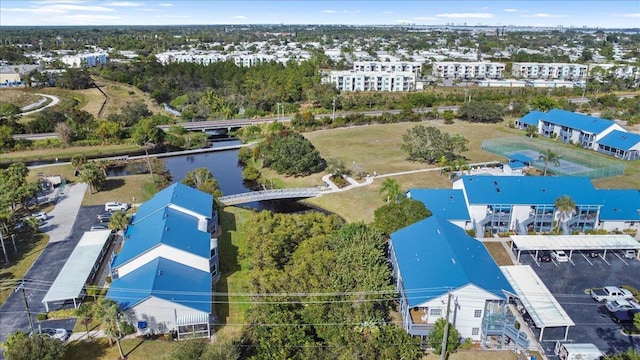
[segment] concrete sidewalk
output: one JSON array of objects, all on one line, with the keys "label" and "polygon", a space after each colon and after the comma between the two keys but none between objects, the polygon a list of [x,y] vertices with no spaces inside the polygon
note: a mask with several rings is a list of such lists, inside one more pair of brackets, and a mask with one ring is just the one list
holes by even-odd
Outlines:
[{"label": "concrete sidewalk", "polygon": [[66,240],[69,236],[72,230],[88,185],[84,183],[80,183],[66,187],[59,199],[55,207],[49,214],[49,218],[45,224],[39,229],[50,236],[49,242],[53,243]]}]

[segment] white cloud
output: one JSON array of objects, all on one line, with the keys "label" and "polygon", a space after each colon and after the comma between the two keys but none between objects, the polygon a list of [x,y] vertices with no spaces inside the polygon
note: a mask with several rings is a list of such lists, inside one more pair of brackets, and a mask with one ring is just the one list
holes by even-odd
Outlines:
[{"label": "white cloud", "polygon": [[233,17],[236,19],[247,19],[247,17],[242,15],[237,15]]},{"label": "white cloud", "polygon": [[413,19],[415,20],[422,21],[426,21],[437,20],[437,18],[433,17],[429,17],[422,16],[418,17],[414,17]]},{"label": "white cloud", "polygon": [[117,7],[136,7],[144,5],[141,3],[130,2],[122,1],[118,1],[120,2],[112,2],[107,4],[107,5]]},{"label": "white cloud", "polygon": [[437,14],[436,17],[449,18],[455,19],[468,18],[483,19],[492,18],[494,15],[490,13],[444,13],[442,14]]},{"label": "white cloud", "polygon": [[400,20],[395,20],[395,23],[406,24],[410,24],[414,22],[415,21],[411,20],[399,19]]},{"label": "white cloud", "polygon": [[527,15],[523,15],[523,17],[532,18],[561,18],[568,17],[568,15],[555,14],[541,13],[535,13],[537,14]]},{"label": "white cloud", "polygon": [[328,10],[323,10],[323,13],[331,14],[338,13],[336,12],[338,11],[334,10],[326,9]]},{"label": "white cloud", "polygon": [[168,15],[155,15],[154,18],[168,18],[173,19],[173,18],[177,19],[190,18],[190,16],[186,15],[170,15],[166,14]]},{"label": "white cloud", "polygon": [[528,12],[528,10],[515,9],[511,8],[509,8],[502,10],[505,12],[513,13],[517,13]]},{"label": "white cloud", "polygon": [[106,21],[111,22],[115,21],[122,20],[122,18],[118,16],[105,15],[95,14],[74,14],[72,15],[68,15],[60,16],[59,18],[66,21],[70,23],[81,24],[92,24],[101,21]]},{"label": "white cloud", "polygon": [[618,16],[625,17],[640,18],[640,13],[631,13],[629,14],[625,14],[615,15]]},{"label": "white cloud", "polygon": [[175,5],[171,3],[160,3],[159,6],[164,7],[172,7]]},{"label": "white cloud", "polygon": [[0,12],[4,13],[7,12],[30,13],[31,14],[64,14],[68,12],[63,10],[57,9],[53,9],[46,7],[35,7],[33,8],[0,8]]},{"label": "white cloud", "polygon": [[111,12],[115,10],[104,6],[82,5],[77,5],[68,3],[64,4],[54,4],[49,6],[45,6],[45,8],[57,9],[67,11],[80,11],[101,12]]}]

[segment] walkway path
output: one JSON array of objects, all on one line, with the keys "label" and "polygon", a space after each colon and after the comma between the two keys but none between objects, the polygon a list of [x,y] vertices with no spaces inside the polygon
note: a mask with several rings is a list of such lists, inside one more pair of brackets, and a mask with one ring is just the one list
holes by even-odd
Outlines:
[{"label": "walkway path", "polygon": [[[57,97],[52,95],[42,94],[35,94],[46,98],[50,98],[51,102],[45,106],[34,110],[28,111],[21,113],[21,115],[31,115],[31,114],[39,112],[47,108],[57,105],[60,101],[61,100]],[[29,105],[23,108],[27,108],[32,105]]]}]

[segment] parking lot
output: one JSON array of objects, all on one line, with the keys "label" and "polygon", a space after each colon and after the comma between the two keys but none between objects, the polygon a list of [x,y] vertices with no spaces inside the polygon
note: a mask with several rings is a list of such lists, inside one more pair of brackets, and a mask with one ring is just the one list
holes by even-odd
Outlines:
[{"label": "parking lot", "polygon": [[[601,350],[607,353],[615,353],[624,351],[631,346],[640,351],[640,338],[623,335],[621,331],[622,327],[611,320],[605,305],[595,302],[588,293],[588,289],[609,286],[631,285],[640,290],[640,260],[623,258],[620,252],[607,252],[606,258],[602,258],[602,252],[595,258],[590,257],[588,252],[574,251],[569,262],[559,263],[553,259],[549,262],[540,263],[535,257],[533,253],[522,253],[521,258],[521,263],[531,265],[534,270],[563,307],[576,325],[570,328],[568,334],[568,341],[576,343],[593,343]],[[564,328],[547,328],[544,332],[544,337],[541,344],[547,355],[553,358],[553,353],[555,341],[564,339]],[[533,327],[534,334],[539,337],[540,330]]]}]

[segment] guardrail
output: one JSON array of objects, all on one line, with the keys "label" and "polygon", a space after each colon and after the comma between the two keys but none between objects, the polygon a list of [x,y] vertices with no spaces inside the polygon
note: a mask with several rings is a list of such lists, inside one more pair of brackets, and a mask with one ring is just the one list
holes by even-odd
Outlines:
[{"label": "guardrail", "polygon": [[283,189],[265,190],[224,196],[219,198],[220,203],[229,206],[258,201],[295,198],[306,198],[318,196],[323,193],[317,188],[294,188],[292,189]]}]

